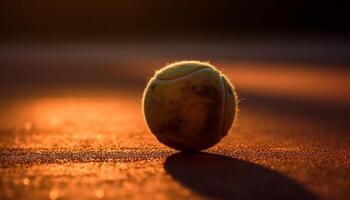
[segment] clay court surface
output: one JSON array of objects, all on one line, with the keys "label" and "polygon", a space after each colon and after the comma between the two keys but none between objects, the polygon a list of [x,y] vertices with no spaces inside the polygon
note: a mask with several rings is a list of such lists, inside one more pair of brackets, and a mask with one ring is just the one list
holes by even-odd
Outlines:
[{"label": "clay court surface", "polygon": [[[307,199],[344,200],[349,199],[350,183],[350,72],[346,64],[334,62],[337,58],[333,50],[329,50],[329,62],[324,62],[327,51],[316,54],[298,51],[306,48],[296,46],[293,51],[279,51],[280,47],[255,46],[250,43],[242,43],[235,47],[230,41],[219,44],[198,42],[192,45],[183,46],[175,42],[156,44],[149,42],[142,43],[80,44],[10,44],[1,45],[0,54],[0,199],[195,199]],[[170,62],[184,59],[208,60],[226,74],[235,85],[240,98],[240,112],[235,125],[219,144],[204,152],[189,154],[179,153],[160,144],[148,129],[142,115],[141,100],[143,88],[155,70]],[[340,51],[339,55],[346,58],[350,52]]]}]

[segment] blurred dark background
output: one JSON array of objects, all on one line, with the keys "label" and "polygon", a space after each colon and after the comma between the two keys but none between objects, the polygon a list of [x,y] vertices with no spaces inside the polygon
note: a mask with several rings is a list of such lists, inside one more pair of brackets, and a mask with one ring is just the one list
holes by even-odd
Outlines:
[{"label": "blurred dark background", "polygon": [[[32,85],[44,86],[85,87],[103,86],[102,88],[118,86],[129,88],[133,85],[142,90],[145,83],[155,70],[170,62],[181,60],[194,60],[209,61],[223,69],[234,70],[232,78],[239,89],[245,83],[249,85],[254,83],[258,86],[266,84],[266,77],[259,76],[265,74],[279,79],[264,88],[269,90],[280,85],[281,74],[293,74],[287,70],[331,69],[344,71],[333,73],[348,74],[350,67],[350,28],[348,7],[342,1],[312,1],[290,0],[281,1],[273,0],[220,0],[216,1],[160,0],[147,1],[127,0],[0,0],[0,88],[6,96],[16,85],[20,89],[18,93],[23,94],[23,88]],[[321,79],[326,83],[345,78],[330,78],[333,72],[324,71],[320,79],[317,75],[301,77],[309,72],[294,73],[295,79],[316,82]],[[347,83],[337,81],[337,87],[329,87],[329,94],[337,89],[349,87]],[[297,89],[308,88],[313,91],[314,85],[301,82]],[[34,89],[25,89],[31,93]]]},{"label": "blurred dark background", "polygon": [[147,1],[131,0],[73,0],[18,0],[14,1],[8,0],[1,0],[0,13],[1,17],[0,26],[2,40],[35,39],[57,39],[61,38],[68,39],[86,38],[151,37],[169,36],[174,37],[213,37],[233,34],[238,35],[280,34],[289,35],[296,34],[300,36],[307,35],[317,36],[332,35],[347,37],[350,30],[348,8],[342,1],[313,1],[291,0],[280,1],[276,0],[267,0],[263,1],[257,0],[220,0],[216,1],[160,0]]}]

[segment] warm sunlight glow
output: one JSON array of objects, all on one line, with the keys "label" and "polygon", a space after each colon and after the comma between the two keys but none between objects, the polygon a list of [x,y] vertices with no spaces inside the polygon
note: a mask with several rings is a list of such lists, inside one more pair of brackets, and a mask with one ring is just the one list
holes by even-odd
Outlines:
[{"label": "warm sunlight glow", "polygon": [[[25,148],[35,147],[38,148],[61,147],[59,148],[78,147],[89,141],[90,145],[96,144],[107,146],[113,146],[118,145],[131,146],[132,144],[128,142],[128,137],[132,134],[136,136],[138,132],[147,130],[144,123],[140,105],[138,98],[132,95],[120,95],[116,96],[103,94],[101,98],[94,96],[49,98],[43,97],[22,99],[17,101],[13,101],[11,105],[6,108],[5,112],[0,113],[0,124],[11,129],[18,129],[24,126],[25,131],[33,131],[34,134],[21,135],[17,136],[11,135],[7,137],[3,134],[4,139],[0,140],[0,145],[5,146],[15,146]],[[31,121],[24,121],[29,118]]]},{"label": "warm sunlight glow", "polygon": [[95,196],[99,199],[103,198],[105,195],[105,194],[104,190],[100,189],[97,189],[95,192]]},{"label": "warm sunlight glow", "polygon": [[27,130],[31,130],[33,125],[32,122],[27,122],[24,124],[24,128]]},{"label": "warm sunlight glow", "polygon": [[49,198],[52,200],[54,200],[58,199],[59,195],[59,191],[56,189],[52,189],[54,190],[51,190],[49,194]]},{"label": "warm sunlight glow", "polygon": [[24,185],[29,185],[30,183],[30,179],[28,178],[24,178],[22,182],[23,182]]}]

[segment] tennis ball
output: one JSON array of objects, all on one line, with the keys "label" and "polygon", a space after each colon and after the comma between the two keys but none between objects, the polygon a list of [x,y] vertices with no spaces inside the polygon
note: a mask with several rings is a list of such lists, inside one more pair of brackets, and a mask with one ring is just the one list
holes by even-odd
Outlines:
[{"label": "tennis ball", "polygon": [[213,66],[208,63],[196,61],[183,61],[171,64],[159,70],[155,74],[149,81],[143,95],[143,112],[147,123],[151,131],[160,142],[172,148],[183,151],[197,151],[209,148],[219,142],[225,136],[232,125],[236,115],[237,109],[237,97],[233,87],[230,83],[228,79]]}]

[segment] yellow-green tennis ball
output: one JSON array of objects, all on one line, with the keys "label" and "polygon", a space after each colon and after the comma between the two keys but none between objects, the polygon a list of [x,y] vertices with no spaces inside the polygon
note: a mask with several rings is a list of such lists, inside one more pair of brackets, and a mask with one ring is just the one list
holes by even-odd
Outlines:
[{"label": "yellow-green tennis ball", "polygon": [[156,72],[154,76],[150,80],[143,94],[143,110],[145,118],[150,129],[160,142],[172,148],[183,151],[196,151],[208,148],[216,144],[225,136],[232,125],[236,115],[237,107],[237,97],[233,87],[229,82],[227,78],[214,67],[208,63],[195,61],[183,61],[171,64]]}]

